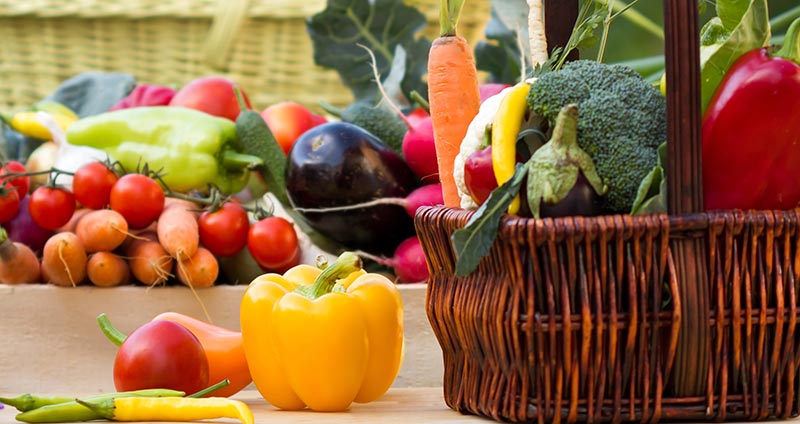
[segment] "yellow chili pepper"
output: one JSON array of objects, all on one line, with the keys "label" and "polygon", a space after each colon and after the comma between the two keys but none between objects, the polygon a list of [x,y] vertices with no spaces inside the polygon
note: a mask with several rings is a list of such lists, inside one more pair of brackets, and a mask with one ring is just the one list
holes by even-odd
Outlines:
[{"label": "yellow chili pepper", "polygon": [[[520,82],[514,86],[508,94],[502,99],[493,121],[491,135],[492,159],[492,165],[497,183],[501,185],[510,179],[514,174],[516,162],[516,144],[518,135],[527,110],[527,96],[531,86],[525,82]],[[508,209],[509,214],[515,214],[519,211],[520,199],[517,194]]]},{"label": "yellow chili pepper", "polygon": [[259,276],[248,286],[240,307],[241,328],[245,353],[255,385],[263,397],[271,404],[281,409],[296,410],[307,407],[317,411],[345,411],[353,402],[364,403],[378,399],[388,390],[399,372],[403,351],[403,318],[401,298],[395,284],[380,274],[365,272],[357,255],[347,251],[323,270],[307,265],[296,266],[282,275],[272,273]]},{"label": "yellow chili pepper", "polygon": [[31,110],[22,111],[16,113],[8,119],[8,124],[16,131],[26,136],[44,140],[51,140],[52,138],[49,130],[43,125],[39,121],[36,114],[40,111],[49,113],[60,127],[65,130],[80,118],[69,108],[59,103],[50,101],[42,101],[33,105]]},{"label": "yellow chili pepper", "polygon": [[221,397],[199,398],[173,397],[129,397],[125,398],[116,398],[99,401],[87,401],[76,399],[77,402],[94,411],[103,418],[118,421],[192,421],[208,419],[227,418],[239,419],[243,424],[254,424],[254,418],[251,410],[246,404],[240,401]]}]

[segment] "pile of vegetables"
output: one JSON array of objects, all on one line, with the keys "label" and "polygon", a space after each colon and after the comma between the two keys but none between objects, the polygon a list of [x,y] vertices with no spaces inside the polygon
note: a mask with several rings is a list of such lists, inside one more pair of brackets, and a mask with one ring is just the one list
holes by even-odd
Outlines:
[{"label": "pile of vegetables", "polygon": [[[287,219],[276,216],[266,216],[256,220],[240,204],[220,198],[214,199],[186,196],[164,189],[160,179],[138,173],[119,175],[104,162],[90,162],[73,173],[72,189],[46,185],[37,188],[28,196],[25,188],[9,191],[15,195],[23,193],[23,200],[5,201],[0,210],[8,212],[0,223],[10,231],[0,230],[0,282],[6,284],[45,282],[61,286],[75,286],[88,281],[97,286],[108,287],[135,282],[146,285],[156,285],[176,281],[192,287],[207,287],[215,284],[219,275],[218,258],[234,256],[246,249],[265,270],[281,272],[299,263],[300,251],[296,230]],[[29,173],[5,171],[2,175],[13,183],[28,184]],[[4,169],[19,167],[18,162],[9,162]]]}]

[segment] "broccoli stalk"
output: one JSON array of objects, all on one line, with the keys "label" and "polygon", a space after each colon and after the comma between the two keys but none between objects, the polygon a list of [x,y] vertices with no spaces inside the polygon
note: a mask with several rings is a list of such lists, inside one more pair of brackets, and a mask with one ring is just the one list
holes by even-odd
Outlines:
[{"label": "broccoli stalk", "polygon": [[551,139],[544,146],[537,150],[528,162],[527,198],[531,212],[535,218],[540,218],[540,208],[543,202],[550,205],[555,205],[564,200],[576,184],[578,177],[582,173],[596,194],[600,196],[606,193],[607,189],[596,170],[592,158],[577,145],[577,135],[578,109],[576,104],[570,104],[561,109],[556,119],[555,127]]}]

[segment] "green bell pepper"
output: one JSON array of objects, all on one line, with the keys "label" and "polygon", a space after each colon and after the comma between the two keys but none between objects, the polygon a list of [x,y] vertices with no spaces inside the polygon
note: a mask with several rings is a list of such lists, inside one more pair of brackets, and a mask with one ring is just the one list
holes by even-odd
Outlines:
[{"label": "green bell pepper", "polygon": [[124,109],[105,113],[81,119],[69,127],[66,133],[69,144],[93,147],[104,151],[114,160],[130,171],[141,167],[145,164],[152,170],[161,170],[163,181],[172,191],[183,192],[193,190],[206,191],[209,185],[214,185],[225,193],[234,193],[244,188],[248,180],[250,169],[261,164],[261,159],[242,153],[245,149],[238,138],[235,125],[232,121],[189,108],[165,106],[153,106]]}]

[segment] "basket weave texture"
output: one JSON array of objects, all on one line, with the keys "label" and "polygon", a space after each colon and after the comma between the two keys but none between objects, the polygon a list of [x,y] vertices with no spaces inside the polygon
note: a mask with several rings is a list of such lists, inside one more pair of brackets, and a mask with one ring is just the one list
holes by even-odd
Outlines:
[{"label": "basket weave texture", "polygon": [[[797,376],[800,365],[800,211],[750,211],[728,210],[703,212],[700,176],[699,46],[697,0],[665,0],[668,146],[668,214],[640,216],[621,215],[533,219],[505,216],[488,255],[467,277],[456,277],[452,233],[466,225],[475,212],[445,207],[423,207],[414,218],[431,274],[428,284],[427,313],[444,355],[444,399],[453,410],[513,422],[623,422],[757,420],[794,417],[800,415],[800,381]],[[547,15],[547,20],[565,20],[564,27],[570,29],[575,15]],[[547,4],[572,5],[578,8],[575,0],[547,0]]]},{"label": "basket weave texture", "polygon": [[[340,82],[337,72],[314,65],[312,42],[305,29],[305,19],[325,8],[325,0],[96,0],[63,1],[49,0],[0,0],[0,89],[0,111],[26,107],[50,93],[64,80],[80,72],[89,70],[132,73],[140,82],[180,86],[197,77],[208,75],[226,75],[241,85],[254,105],[258,109],[279,101],[292,100],[316,107],[321,99],[339,106],[353,100],[350,91]],[[489,15],[489,0],[475,0],[462,14],[460,31],[471,42],[481,38]],[[429,25],[422,33],[431,40],[438,28],[438,0],[406,0],[407,4],[417,7],[428,17]],[[237,22],[237,10],[242,13],[231,39],[218,41],[209,36],[216,18],[220,28]]]}]

